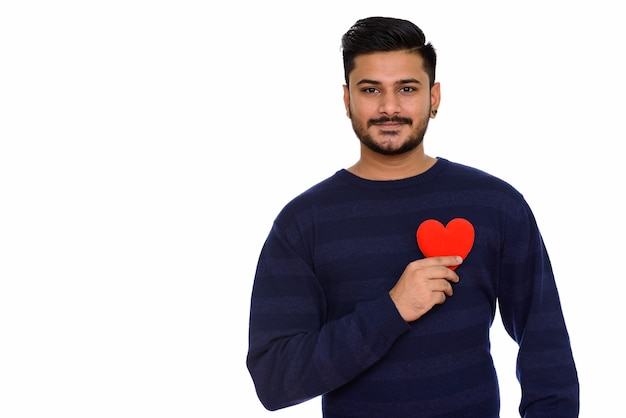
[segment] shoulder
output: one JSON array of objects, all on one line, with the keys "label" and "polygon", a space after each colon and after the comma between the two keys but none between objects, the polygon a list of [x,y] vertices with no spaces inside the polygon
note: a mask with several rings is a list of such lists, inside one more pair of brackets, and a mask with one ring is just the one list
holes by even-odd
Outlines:
[{"label": "shoulder", "polygon": [[439,185],[433,187],[439,190],[446,190],[450,192],[449,196],[453,196],[455,201],[461,201],[470,206],[480,207],[484,209],[494,209],[514,219],[523,220],[532,217],[532,211],[522,193],[509,182],[493,174],[478,168],[446,160],[441,160],[444,166],[438,179]]},{"label": "shoulder", "polygon": [[445,181],[461,187],[469,187],[472,189],[488,189],[501,192],[519,198],[523,198],[520,192],[511,184],[505,180],[479,168],[443,159],[439,159],[444,167],[442,171],[442,175]]},{"label": "shoulder", "polygon": [[294,197],[289,201],[286,204],[278,214],[277,219],[285,221],[291,219],[303,217],[306,213],[310,212],[316,207],[327,205],[341,198],[343,194],[341,190],[345,190],[347,173],[343,170],[340,170],[329,177],[315,184]]}]

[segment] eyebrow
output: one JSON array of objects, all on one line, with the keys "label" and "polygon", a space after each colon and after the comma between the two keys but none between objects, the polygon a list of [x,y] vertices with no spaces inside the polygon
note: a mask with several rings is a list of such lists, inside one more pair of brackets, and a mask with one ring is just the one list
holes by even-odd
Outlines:
[{"label": "eyebrow", "polygon": [[[422,84],[419,80],[412,78],[408,78],[410,79],[402,79],[396,82],[395,84],[399,85],[415,83],[418,84]],[[380,81],[367,79],[363,79],[358,82],[357,83],[356,85],[368,84],[375,85],[379,85],[383,84]]]}]

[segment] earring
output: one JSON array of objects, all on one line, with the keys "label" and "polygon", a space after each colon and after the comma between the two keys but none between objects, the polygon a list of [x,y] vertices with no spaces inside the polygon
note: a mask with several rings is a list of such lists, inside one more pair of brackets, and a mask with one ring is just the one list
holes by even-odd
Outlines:
[{"label": "earring", "polygon": [[436,110],[438,109],[433,109],[431,112],[433,116],[436,116],[438,111]]}]

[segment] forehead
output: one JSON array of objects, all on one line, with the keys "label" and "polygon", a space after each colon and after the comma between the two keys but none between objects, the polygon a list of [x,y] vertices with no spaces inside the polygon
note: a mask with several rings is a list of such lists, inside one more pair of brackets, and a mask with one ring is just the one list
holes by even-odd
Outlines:
[{"label": "forehead", "polygon": [[374,80],[381,83],[396,83],[398,80],[415,79],[427,84],[428,76],[423,67],[423,59],[418,53],[409,51],[393,51],[389,52],[378,52],[359,55],[354,59],[355,67],[348,77],[351,85],[358,83],[362,80]]}]

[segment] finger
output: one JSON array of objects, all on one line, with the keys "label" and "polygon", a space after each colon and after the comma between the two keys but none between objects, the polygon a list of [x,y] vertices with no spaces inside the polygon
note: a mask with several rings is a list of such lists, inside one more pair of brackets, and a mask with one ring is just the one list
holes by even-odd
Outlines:
[{"label": "finger", "polygon": [[448,266],[456,266],[460,265],[463,261],[463,258],[459,256],[443,256],[441,257],[437,257],[443,265]]},{"label": "finger", "polygon": [[437,292],[439,297],[439,299],[434,303],[440,305],[444,303],[446,301],[447,297],[445,293],[441,292]]},{"label": "finger", "polygon": [[457,273],[452,269],[445,266],[439,265],[430,268],[432,273],[431,276],[431,280],[444,280],[449,286],[448,282],[455,283],[459,282],[459,277]]},{"label": "finger", "polygon": [[420,263],[420,267],[429,267],[433,266],[442,265],[447,267],[460,265],[463,261],[462,257],[458,256],[438,256],[434,257],[430,257],[419,260],[416,261]]},{"label": "finger", "polygon": [[453,288],[450,282],[446,282],[448,286],[444,291],[444,292],[446,295],[447,296],[452,296],[453,294]]},{"label": "finger", "polygon": [[452,296],[453,294],[453,288],[450,282],[446,280],[439,280],[439,287],[438,285],[436,290],[435,288],[434,291],[443,293],[444,295],[448,296]]},{"label": "finger", "polygon": [[403,274],[407,274],[407,276],[420,277],[428,280],[444,279],[455,283],[459,281],[459,277],[456,272],[447,265],[443,264],[438,260],[449,259],[449,258],[457,260],[455,257],[434,257],[430,258],[417,260],[410,263]]}]

